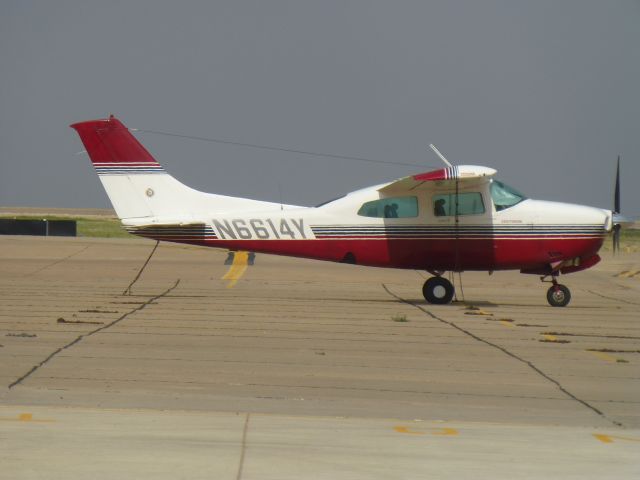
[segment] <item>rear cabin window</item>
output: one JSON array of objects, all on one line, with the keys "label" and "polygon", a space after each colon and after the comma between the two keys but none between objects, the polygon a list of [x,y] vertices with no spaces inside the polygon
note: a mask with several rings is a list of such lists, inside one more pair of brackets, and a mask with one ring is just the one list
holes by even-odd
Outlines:
[{"label": "rear cabin window", "polygon": [[[467,193],[460,193],[457,195],[458,201],[458,215],[477,215],[485,213],[485,209],[481,194],[478,192],[471,192]],[[456,194],[441,194],[433,196],[433,212],[435,216],[454,216],[456,213]]]},{"label": "rear cabin window", "polygon": [[418,216],[418,203],[416,197],[398,197],[396,198],[386,198],[364,203],[358,211],[358,215],[366,217],[385,218],[409,218]]}]

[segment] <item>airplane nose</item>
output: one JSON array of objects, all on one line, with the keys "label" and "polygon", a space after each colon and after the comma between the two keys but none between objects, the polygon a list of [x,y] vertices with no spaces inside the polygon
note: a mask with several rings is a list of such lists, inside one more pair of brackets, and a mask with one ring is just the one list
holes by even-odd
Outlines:
[{"label": "airplane nose", "polygon": [[581,205],[537,200],[533,200],[529,202],[529,208],[535,212],[538,222],[550,224],[599,227],[608,231],[611,230],[613,222],[613,213],[609,210]]},{"label": "airplane nose", "polygon": [[613,212],[609,210],[602,209],[593,207],[585,207],[593,212],[589,215],[593,225],[602,225],[602,227],[606,232],[610,232],[613,227]]},{"label": "airplane nose", "polygon": [[604,210],[602,211],[606,213],[605,228],[606,232],[611,232],[613,227],[613,220],[614,214],[612,211],[608,210]]}]

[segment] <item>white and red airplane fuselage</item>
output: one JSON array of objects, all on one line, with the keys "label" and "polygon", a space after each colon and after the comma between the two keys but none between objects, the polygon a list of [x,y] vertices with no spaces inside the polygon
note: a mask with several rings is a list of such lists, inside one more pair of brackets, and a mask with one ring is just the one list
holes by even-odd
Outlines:
[{"label": "white and red airplane fuselage", "polygon": [[443,271],[481,270],[486,271],[518,269],[522,272],[551,276],[554,282],[549,294],[555,293],[557,306],[568,303],[569,291],[554,280],[558,274],[575,272],[595,265],[600,259],[598,252],[612,226],[612,212],[592,207],[529,199],[494,178],[495,169],[477,166],[457,166],[417,175],[356,191],[317,207],[310,208],[204,193],[183,185],[162,168],[121,122],[111,117],[72,125],[78,132],[124,227],[133,234],[159,240],[381,267],[427,270],[437,275],[429,288],[425,283],[425,298],[436,303],[447,303],[454,289],[440,276]]}]

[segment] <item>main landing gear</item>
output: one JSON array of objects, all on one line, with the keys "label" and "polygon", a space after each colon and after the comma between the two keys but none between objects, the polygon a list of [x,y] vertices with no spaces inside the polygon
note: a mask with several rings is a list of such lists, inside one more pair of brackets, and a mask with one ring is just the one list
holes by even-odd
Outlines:
[{"label": "main landing gear", "polygon": [[[435,276],[430,278],[424,283],[422,291],[427,302],[434,304],[447,304],[451,302],[455,292],[454,287],[450,281],[442,277],[440,273]],[[429,273],[435,273],[434,271]]]},{"label": "main landing gear", "polygon": [[[571,294],[569,289],[564,285],[558,283],[555,276],[552,276],[551,279],[552,286],[547,290],[547,300],[550,305],[554,307],[563,307],[569,304],[571,298]],[[541,277],[541,281],[545,282],[545,277]]]},{"label": "main landing gear", "polygon": [[[450,281],[442,277],[443,272],[435,271],[428,271],[434,275],[425,282],[422,289],[423,294],[426,301],[432,304],[447,304],[452,301],[455,291],[454,287]],[[541,277],[541,281],[553,283],[547,291],[547,300],[550,305],[554,307],[563,307],[569,304],[571,297],[570,290],[564,285],[558,283],[556,279],[556,275],[552,275],[550,280],[546,280],[548,276]]]}]

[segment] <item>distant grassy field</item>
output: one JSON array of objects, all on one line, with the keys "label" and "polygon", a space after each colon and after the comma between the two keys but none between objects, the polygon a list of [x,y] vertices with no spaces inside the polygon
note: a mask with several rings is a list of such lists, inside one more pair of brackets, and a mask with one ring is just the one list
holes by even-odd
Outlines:
[{"label": "distant grassy field", "polygon": [[122,238],[132,238],[135,237],[122,228],[120,221],[116,219],[90,219],[82,218],[77,220],[77,230],[78,236],[89,237]]},{"label": "distant grassy field", "polygon": [[19,215],[21,216],[0,215],[0,218],[6,218],[30,220],[41,220],[45,218],[48,220],[75,220],[77,223],[77,235],[81,237],[121,238],[134,238],[134,236],[125,231],[122,227],[118,219],[109,217],[101,218],[97,217],[89,218],[80,217],[47,215],[46,217],[40,216]]},{"label": "distant grassy field", "polygon": [[[620,246],[622,251],[636,252],[640,252],[640,229],[623,229],[621,233]],[[612,235],[610,234],[606,240],[603,246],[604,251],[612,251]]]}]

